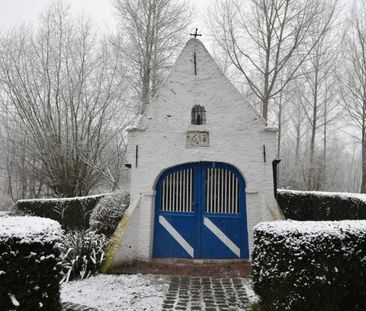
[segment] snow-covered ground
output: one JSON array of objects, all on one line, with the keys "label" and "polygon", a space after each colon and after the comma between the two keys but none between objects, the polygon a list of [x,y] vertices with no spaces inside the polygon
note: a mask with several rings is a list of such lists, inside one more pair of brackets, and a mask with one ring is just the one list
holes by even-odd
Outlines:
[{"label": "snow-covered ground", "polygon": [[96,308],[100,311],[123,311],[142,310],[151,311],[160,310],[167,291],[169,286],[169,278],[164,276],[144,275],[105,275],[101,274],[87,279],[75,281],[63,284],[61,290],[61,300],[64,302],[70,302],[84,305]]},{"label": "snow-covered ground", "polygon": [[10,212],[11,211],[0,211],[0,217],[9,216]]},{"label": "snow-covered ground", "polygon": [[[95,308],[99,311],[155,311],[162,309],[164,299],[168,291],[171,280],[170,276],[146,275],[105,275],[101,274],[87,279],[64,283],[61,288],[61,300],[64,302],[69,302]],[[252,289],[252,282],[249,277],[242,282],[249,304],[257,303],[259,299]],[[189,289],[186,290],[189,295]]]}]

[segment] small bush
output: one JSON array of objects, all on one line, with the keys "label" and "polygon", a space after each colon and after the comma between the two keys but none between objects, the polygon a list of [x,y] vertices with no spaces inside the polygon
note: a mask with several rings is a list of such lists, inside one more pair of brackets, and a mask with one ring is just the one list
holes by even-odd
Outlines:
[{"label": "small bush", "polygon": [[313,220],[317,221],[330,220],[349,220],[366,219],[366,194],[336,193],[308,191],[279,190],[277,198],[278,203],[282,211],[287,219],[300,220]]},{"label": "small bush", "polygon": [[107,241],[106,236],[90,231],[69,231],[64,237],[61,244],[62,254],[61,256],[62,260],[62,268],[64,276],[62,281],[68,282],[69,280],[76,279],[83,279],[88,277],[91,275],[96,274],[101,266],[104,259],[104,248],[106,247]]},{"label": "small bush", "polygon": [[122,218],[125,211],[128,207],[130,202],[130,197],[128,193],[113,193],[115,194],[110,194],[101,199],[93,211],[90,218],[90,229],[100,233],[104,234],[109,237],[113,234],[118,224]]},{"label": "small bush", "polygon": [[91,212],[99,201],[105,194],[100,195],[90,196],[83,197],[65,198],[42,199],[21,200],[16,203],[16,208],[21,212],[36,216],[49,218],[59,222],[65,230],[73,230],[77,229],[82,230],[87,230],[89,227],[89,221]]},{"label": "small bush", "polygon": [[61,310],[60,301],[59,284],[61,277],[60,251],[57,245],[60,241],[62,232],[59,224],[53,220],[36,217],[0,217],[0,310],[20,310],[24,311],[45,310],[51,310],[56,311]]},{"label": "small bush", "polygon": [[311,310],[334,311],[357,311],[366,310],[366,221],[312,222],[284,221],[261,223],[255,227],[254,236],[254,247],[252,257],[252,271],[254,290],[259,295],[264,306],[267,306],[269,310],[280,310],[303,311]]}]

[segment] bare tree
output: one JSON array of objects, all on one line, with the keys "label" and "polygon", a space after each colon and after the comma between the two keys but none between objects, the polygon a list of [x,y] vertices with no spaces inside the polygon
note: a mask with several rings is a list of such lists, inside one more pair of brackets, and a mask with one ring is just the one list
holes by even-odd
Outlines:
[{"label": "bare tree", "polygon": [[0,181],[2,185],[0,195],[2,201],[7,203],[7,208],[12,205],[8,202],[13,202],[19,199],[27,197],[30,195],[35,198],[41,190],[42,186],[37,179],[32,178],[26,162],[23,156],[18,158],[14,154],[21,154],[25,156],[25,149],[22,144],[15,145],[10,143],[16,136],[22,142],[27,139],[27,137],[21,136],[10,120],[5,110],[5,114],[0,114],[1,127],[0,136]]},{"label": "bare tree", "polygon": [[[102,180],[101,171],[107,167],[105,155],[113,139],[128,123],[128,108],[123,99],[124,80],[119,73],[120,69],[119,57],[113,54],[107,45],[102,44],[93,29],[89,20],[82,18],[76,21],[63,1],[55,1],[41,16],[39,28],[35,31],[31,29],[14,30],[0,39],[0,84],[7,111],[15,128],[9,141],[15,146],[16,156],[39,182],[47,185],[56,195],[68,197],[86,194]],[[113,122],[117,117],[120,122],[117,128]]]},{"label": "bare tree", "polygon": [[301,91],[294,80],[291,83],[291,92],[282,92],[288,96],[289,96],[283,107],[286,108],[282,110],[283,118],[286,122],[279,122],[282,134],[281,141],[281,156],[282,160],[279,171],[280,175],[280,185],[284,187],[289,187],[292,189],[304,189],[302,174],[302,166],[304,161],[306,148],[304,148],[307,142],[306,137],[309,129],[306,120],[306,116],[304,111],[301,107],[297,93]]},{"label": "bare tree", "polygon": [[[249,86],[261,103],[261,112],[265,120],[268,120],[269,103],[284,90],[290,81],[296,77],[299,67],[307,58],[329,26],[334,16],[337,0],[331,1],[305,0],[294,1],[290,0],[260,0],[238,1],[218,0],[212,9],[209,18],[213,36],[220,46],[227,52],[234,67],[242,73]],[[312,33],[312,24],[322,22],[323,27],[318,33],[318,38],[309,45],[309,38]],[[292,69],[288,70],[285,65],[292,59]],[[296,57],[297,62],[293,61]]]},{"label": "bare tree", "polygon": [[[308,59],[300,66],[302,77],[297,81],[298,89],[303,92],[298,92],[299,100],[303,109],[310,128],[310,141],[308,150],[309,156],[309,164],[306,175],[306,184],[308,190],[320,190],[326,184],[327,136],[327,131],[328,127],[337,117],[339,111],[335,81],[335,71],[337,67],[338,57],[338,42],[334,42],[333,38],[336,29],[333,29],[332,24],[329,24],[328,31],[324,32],[320,37],[319,33],[324,28],[322,24],[313,24],[314,29],[312,39],[319,42],[310,53]],[[315,157],[317,138],[318,134],[323,134],[323,153],[316,164]],[[324,133],[318,133],[322,128]],[[312,46],[312,41],[309,42]]]},{"label": "bare tree", "polygon": [[[139,110],[140,114],[144,112],[151,99],[155,94],[168,68],[170,68],[172,56],[184,42],[183,35],[187,35],[187,28],[190,20],[191,12],[188,0],[112,0],[121,24],[121,29],[118,36],[119,40],[123,39],[123,49],[125,57],[128,58],[133,68],[133,74],[134,84],[140,104]],[[117,40],[117,44],[121,45],[121,41]]]},{"label": "bare tree", "polygon": [[[292,86],[290,83],[286,91],[281,91],[277,96],[273,98],[273,106],[271,107],[274,113],[273,114],[275,118],[274,123],[277,124],[278,129],[277,136],[277,158],[280,159],[281,157],[281,149],[283,134],[286,124],[289,120],[292,115],[288,113],[291,109],[291,105],[294,101],[295,93],[296,93],[292,82]],[[282,78],[280,81],[284,81]]]},{"label": "bare tree", "polygon": [[342,88],[342,97],[345,109],[353,123],[360,130],[360,138],[362,153],[361,159],[362,163],[362,173],[361,192],[366,194],[366,3],[362,1],[354,2],[345,35],[344,46],[344,69],[340,76],[340,81]]}]

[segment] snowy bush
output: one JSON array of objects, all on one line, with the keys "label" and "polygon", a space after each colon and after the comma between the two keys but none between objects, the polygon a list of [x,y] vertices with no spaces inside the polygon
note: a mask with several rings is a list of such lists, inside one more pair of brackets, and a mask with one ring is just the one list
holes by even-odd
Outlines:
[{"label": "snowy bush", "polygon": [[73,279],[83,279],[98,272],[104,259],[104,250],[107,243],[107,240],[105,236],[91,231],[77,231],[68,231],[63,238],[61,246],[62,252],[61,258],[62,258],[63,281],[67,282]]},{"label": "snowy bush", "polygon": [[252,257],[252,271],[254,290],[261,298],[263,304],[271,310],[290,310],[295,311],[320,310],[325,311],[366,310],[366,220],[354,221],[314,222],[284,221],[261,223],[256,226],[254,232],[254,247]]},{"label": "snowy bush", "polygon": [[300,220],[314,220],[318,221],[329,220],[341,220],[366,219],[366,194],[346,193],[336,193],[326,192],[283,190],[279,190],[277,199],[280,207],[287,219]]},{"label": "snowy bush", "polygon": [[130,202],[130,197],[128,193],[114,193],[107,195],[100,200],[95,208],[92,213],[90,219],[90,229],[103,234],[107,236],[111,236],[115,230]]},{"label": "snowy bush", "polygon": [[59,222],[65,230],[81,229],[80,230],[89,228],[89,221],[91,212],[102,197],[104,197],[104,193],[100,195],[88,196],[83,197],[65,198],[36,199],[28,200],[19,200],[16,204],[17,209],[22,212],[36,216],[50,218]]},{"label": "snowy bush", "polygon": [[57,311],[61,309],[59,298],[59,283],[61,276],[60,252],[57,245],[60,241],[62,233],[60,225],[55,221],[48,219],[36,217],[7,217],[5,216],[0,218],[0,310],[53,310]]}]

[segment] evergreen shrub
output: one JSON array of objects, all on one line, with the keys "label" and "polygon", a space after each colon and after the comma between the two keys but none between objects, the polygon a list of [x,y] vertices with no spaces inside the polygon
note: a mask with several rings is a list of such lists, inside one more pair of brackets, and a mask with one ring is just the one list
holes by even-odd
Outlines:
[{"label": "evergreen shrub", "polygon": [[130,203],[130,197],[129,193],[111,193],[100,199],[100,200],[96,206],[93,210],[90,219],[90,229],[97,232],[105,235],[109,237],[112,235],[117,227]]},{"label": "evergreen shrub", "polygon": [[8,310],[31,311],[37,310],[54,311],[61,310],[60,301],[60,285],[61,273],[60,252],[58,246],[62,234],[60,225],[55,221],[48,219],[36,217],[16,217],[0,217],[0,310]]},{"label": "evergreen shrub", "polygon": [[20,200],[16,203],[16,207],[20,212],[36,216],[49,218],[59,222],[65,230],[73,230],[77,229],[82,230],[87,230],[89,227],[89,223],[90,215],[92,211],[101,198],[103,198],[105,194],[89,196],[82,197],[66,198],[35,199],[27,200]]},{"label": "evergreen shrub", "polygon": [[281,310],[304,311],[310,310],[335,311],[357,311],[366,310],[366,220],[354,221],[319,221],[315,222],[281,221],[261,223],[256,226],[254,232],[254,247],[252,257],[252,274],[254,291],[260,296],[261,302],[269,310]]},{"label": "evergreen shrub", "polygon": [[61,256],[62,260],[63,282],[67,282],[74,279],[83,279],[95,274],[99,271],[105,257],[104,250],[107,244],[107,240],[105,236],[91,231],[82,231],[76,230],[67,232],[63,237],[61,245],[62,254]]},{"label": "evergreen shrub", "polygon": [[317,221],[330,220],[347,220],[366,219],[366,194],[342,193],[320,192],[308,191],[280,190],[278,191],[277,200],[279,205],[286,218],[286,219],[299,220],[313,220]]}]

